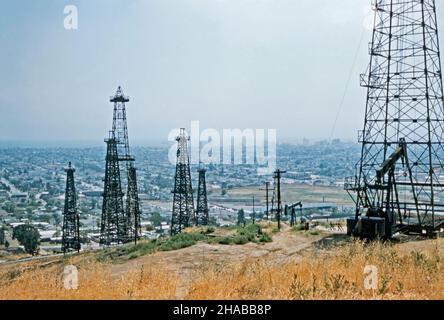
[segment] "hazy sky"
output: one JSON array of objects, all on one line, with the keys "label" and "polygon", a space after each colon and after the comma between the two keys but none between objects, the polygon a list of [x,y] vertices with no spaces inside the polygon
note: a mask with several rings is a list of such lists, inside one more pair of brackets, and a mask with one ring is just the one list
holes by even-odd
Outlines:
[{"label": "hazy sky", "polygon": [[[362,126],[366,91],[359,87],[359,74],[365,71],[368,61],[367,47],[371,34],[364,26],[371,0],[90,0],[2,0],[0,15],[0,140],[85,140],[102,142],[111,126],[112,106],[108,101],[119,84],[132,99],[127,107],[130,139],[134,141],[166,140],[170,130],[177,127],[189,127],[192,120],[199,120],[202,128],[238,128],[277,129],[278,138],[329,138],[350,73],[351,80],[337,124],[334,137],[356,140],[358,131]],[[79,12],[79,30],[72,31],[64,30],[64,7],[69,4],[77,5]],[[438,6],[441,36],[443,34],[444,6]],[[352,71],[353,61],[357,53],[356,65]]]}]

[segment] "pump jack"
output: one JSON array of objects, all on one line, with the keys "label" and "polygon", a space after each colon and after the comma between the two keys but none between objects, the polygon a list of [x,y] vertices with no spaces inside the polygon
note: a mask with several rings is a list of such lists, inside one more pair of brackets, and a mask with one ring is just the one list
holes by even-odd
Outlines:
[{"label": "pump jack", "polygon": [[290,212],[290,226],[293,227],[296,223],[296,207],[299,207],[300,209],[301,215],[301,219],[300,223],[302,223],[302,206],[303,208],[302,202],[298,202],[290,205],[286,205],[285,208],[285,216],[289,216],[288,215]]},{"label": "pump jack", "polygon": [[[375,179],[373,184],[365,183],[365,187],[358,189],[358,200],[365,212],[365,216],[360,214],[360,210],[357,210],[355,219],[348,219],[348,233],[363,238],[391,238],[394,233],[402,231],[407,228],[403,223],[403,216],[395,176],[396,165],[401,159],[403,167],[407,169],[403,176],[408,175],[412,188],[412,192],[417,214],[419,220],[419,213],[418,198],[415,191],[412,172],[408,157],[405,139],[400,139],[399,146],[384,162],[378,170],[377,168]],[[406,216],[404,211],[404,218]]]}]

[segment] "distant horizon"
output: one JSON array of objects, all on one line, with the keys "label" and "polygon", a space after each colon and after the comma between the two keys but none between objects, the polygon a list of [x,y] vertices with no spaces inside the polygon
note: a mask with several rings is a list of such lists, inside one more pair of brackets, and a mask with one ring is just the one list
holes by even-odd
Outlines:
[{"label": "distant horizon", "polygon": [[[0,139],[0,148],[11,147],[38,147],[85,148],[92,148],[101,147],[105,148],[106,145],[104,141],[94,140],[79,140],[75,139],[69,140],[54,140],[38,139],[34,140],[30,139],[16,140],[4,140]],[[354,141],[350,139],[342,138],[335,138],[331,139],[327,138],[295,138],[288,137],[284,138],[278,138],[277,145],[283,145],[287,144],[296,145],[305,145],[304,140],[310,144],[314,144],[322,142],[328,142],[330,143],[338,140],[342,143],[358,143],[357,139]],[[165,139],[135,140],[130,142],[130,147],[166,147],[170,146],[172,142]],[[205,145],[205,142],[201,143]]]},{"label": "distant horizon", "polygon": [[70,29],[64,25],[66,2],[45,0],[37,1],[6,1],[0,14],[0,35],[3,45],[0,54],[0,113],[2,117],[0,139],[21,144],[36,141],[79,141],[98,146],[111,127],[113,105],[108,101],[119,85],[130,100],[126,107],[130,141],[162,143],[171,129],[189,125],[192,120],[199,120],[202,129],[247,128],[276,130],[280,141],[306,138],[320,140],[338,137],[353,141],[362,127],[365,108],[365,89],[359,87],[359,75],[366,69],[369,59],[366,43],[371,39],[371,30],[365,22],[372,17],[371,0],[315,1],[259,1],[237,0],[213,1],[181,1],[76,0],[73,4],[78,11],[78,28]]}]

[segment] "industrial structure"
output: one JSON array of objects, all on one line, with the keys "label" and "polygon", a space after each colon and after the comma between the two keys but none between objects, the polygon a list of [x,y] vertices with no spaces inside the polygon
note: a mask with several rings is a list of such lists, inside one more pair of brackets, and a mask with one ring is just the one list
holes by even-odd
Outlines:
[{"label": "industrial structure", "polygon": [[275,214],[279,231],[281,228],[282,206],[281,193],[281,182],[282,174],[286,173],[286,171],[283,171],[279,169],[277,169],[274,173],[274,185],[272,201],[272,208],[271,212]]},{"label": "industrial structure", "polygon": [[181,128],[179,136],[175,139],[178,143],[175,179],[173,194],[173,202],[171,226],[171,236],[182,232],[183,230],[191,225],[195,219],[194,214],[194,203],[190,167],[190,161],[188,153],[188,141],[190,140],[185,131],[185,129]]},{"label": "industrial structure", "polygon": [[267,221],[269,220],[269,198],[270,186],[270,182],[266,181],[265,184],[265,189],[258,189],[265,191],[266,206],[266,210],[265,213]]},{"label": "industrial structure", "polygon": [[348,233],[365,238],[390,238],[396,233],[401,232],[433,235],[444,227],[443,180],[443,163],[444,157],[443,138],[444,114],[442,76],[435,0],[408,0],[404,1],[392,0],[377,0],[372,2],[375,13],[372,41],[369,46],[370,62],[367,73],[361,76],[361,85],[367,88],[367,99],[363,131],[359,135],[359,142],[363,144],[361,158],[357,166],[355,176],[346,180],[345,188],[352,195],[356,205],[356,218],[348,220]]},{"label": "industrial structure", "polygon": [[75,187],[74,175],[75,169],[71,165],[70,161],[69,164],[65,171],[67,173],[64,210],[63,215],[62,244],[62,249],[63,253],[71,251],[75,251],[79,252],[81,248],[80,238],[79,223],[79,213],[77,207],[77,195]]},{"label": "industrial structure", "polygon": [[126,207],[127,241],[133,240],[136,244],[139,239],[141,235],[141,217],[140,203],[138,195],[137,176],[136,169],[131,163],[128,168],[128,183],[127,190]]},{"label": "industrial structure", "polygon": [[253,224],[255,224],[256,220],[255,202],[255,198],[253,195],[252,210],[251,219]]},{"label": "industrial structure", "polygon": [[[136,243],[141,233],[140,216],[141,212],[138,194],[136,166],[134,166],[135,158],[131,155],[129,143],[126,110],[126,103],[129,102],[129,98],[123,94],[121,87],[118,87],[116,94],[109,99],[114,105],[112,129],[106,142],[107,146],[105,181],[103,200],[101,234],[101,244],[108,245],[126,242],[134,240]],[[124,201],[125,194],[121,191],[126,185],[126,201]],[[121,176],[125,177],[123,187]]]},{"label": "industrial structure", "polygon": [[199,176],[198,189],[196,208],[195,219],[196,226],[200,225],[204,226],[209,224],[209,212],[207,195],[206,182],[206,169],[200,168],[198,171]]},{"label": "industrial structure", "polygon": [[297,220],[296,215],[296,208],[299,208],[300,210],[300,218],[301,216],[300,222],[302,225],[302,210],[303,206],[302,202],[298,202],[290,205],[285,205],[285,214],[286,216],[290,215],[290,226],[292,227],[296,224]]},{"label": "industrial structure", "polygon": [[122,192],[117,143],[113,133],[110,131],[110,138],[106,140],[107,146],[106,162],[103,199],[100,236],[100,244],[108,246],[110,245],[122,243],[124,241],[126,232],[125,223],[125,215],[123,203],[123,192]]}]

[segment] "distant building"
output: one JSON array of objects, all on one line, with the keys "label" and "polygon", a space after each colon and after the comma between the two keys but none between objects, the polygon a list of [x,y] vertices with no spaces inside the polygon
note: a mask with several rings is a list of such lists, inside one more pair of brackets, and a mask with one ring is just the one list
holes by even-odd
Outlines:
[{"label": "distant building", "polygon": [[162,222],[160,226],[156,227],[155,229],[157,233],[168,234],[170,231],[170,225],[166,222]]},{"label": "distant building", "polygon": [[99,191],[85,191],[81,193],[86,197],[102,197],[103,195],[103,191],[101,190]]},{"label": "distant building", "polygon": [[0,209],[0,219],[3,218],[7,217],[8,216],[10,215],[5,211],[6,210]]},{"label": "distant building", "polygon": [[13,192],[10,197],[12,201],[17,202],[22,202],[27,201],[28,197],[28,193],[17,192]]},{"label": "distant building", "polygon": [[38,229],[40,236],[40,240],[43,242],[49,242],[51,241],[51,237],[52,239],[56,233],[56,231],[55,230],[47,231],[42,230]]},{"label": "distant building", "polygon": [[7,190],[0,190],[0,199],[7,199],[9,198],[9,194]]}]

